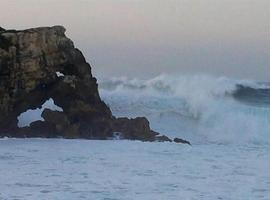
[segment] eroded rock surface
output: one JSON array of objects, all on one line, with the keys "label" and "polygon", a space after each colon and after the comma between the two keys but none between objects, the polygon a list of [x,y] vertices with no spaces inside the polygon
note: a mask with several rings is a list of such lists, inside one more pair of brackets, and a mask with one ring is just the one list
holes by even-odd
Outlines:
[{"label": "eroded rock surface", "polygon": [[[149,123],[146,118],[138,118],[134,119],[122,118],[117,119],[112,114],[109,108],[101,99],[98,92],[97,82],[91,73],[91,68],[80,51],[74,47],[73,42],[65,36],[65,28],[61,26],[54,26],[31,29],[20,31],[0,29],[0,136],[23,137],[57,137],[72,138],[103,139],[112,138],[115,132],[120,132],[123,138],[127,139],[147,141],[170,141],[167,137],[161,137],[155,132],[150,129]],[[44,121],[38,121],[34,122],[28,127],[19,128],[17,117],[22,113],[30,109],[40,108],[42,104],[50,98],[54,100],[55,104],[63,109],[63,112],[49,110],[45,109],[42,114]]]}]

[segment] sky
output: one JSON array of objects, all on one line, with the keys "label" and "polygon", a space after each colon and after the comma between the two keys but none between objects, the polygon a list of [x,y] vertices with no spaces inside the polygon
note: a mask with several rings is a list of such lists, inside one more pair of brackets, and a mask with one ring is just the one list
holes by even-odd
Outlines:
[{"label": "sky", "polygon": [[84,54],[87,60],[92,66],[93,73],[98,77],[112,77],[126,76],[136,78],[152,77],[162,74],[209,74],[245,79],[270,80],[270,0],[265,0],[0,0],[0,26],[7,29],[22,29],[41,26],[64,25],[67,30],[66,34]]}]

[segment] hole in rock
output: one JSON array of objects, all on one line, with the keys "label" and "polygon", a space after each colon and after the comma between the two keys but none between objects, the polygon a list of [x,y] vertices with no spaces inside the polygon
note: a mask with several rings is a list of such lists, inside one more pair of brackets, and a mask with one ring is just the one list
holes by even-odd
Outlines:
[{"label": "hole in rock", "polygon": [[33,122],[40,120],[43,121],[45,120],[41,117],[41,115],[45,108],[52,110],[53,111],[58,111],[63,112],[63,109],[55,104],[53,99],[51,98],[45,102],[42,106],[42,108],[38,108],[33,110],[31,109],[27,110],[27,111],[20,114],[17,119],[18,119],[18,127],[20,128],[28,126]]},{"label": "hole in rock", "polygon": [[57,77],[64,77],[64,74],[58,71],[56,73]]}]

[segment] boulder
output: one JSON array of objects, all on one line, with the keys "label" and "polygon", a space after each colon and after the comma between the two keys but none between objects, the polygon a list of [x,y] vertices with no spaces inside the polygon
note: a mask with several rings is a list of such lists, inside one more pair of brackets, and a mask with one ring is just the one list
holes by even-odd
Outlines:
[{"label": "boulder", "polygon": [[113,132],[118,132],[122,133],[123,138],[132,140],[151,141],[155,141],[155,137],[159,134],[155,132],[150,129],[149,122],[145,117],[139,117],[134,119],[122,118],[115,119],[113,122]]}]

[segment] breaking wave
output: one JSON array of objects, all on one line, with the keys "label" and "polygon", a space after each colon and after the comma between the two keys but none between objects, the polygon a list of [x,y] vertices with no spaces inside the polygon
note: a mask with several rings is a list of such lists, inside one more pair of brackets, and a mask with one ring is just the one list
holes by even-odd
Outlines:
[{"label": "breaking wave", "polygon": [[109,105],[116,116],[127,116],[131,117],[142,116],[147,116],[149,119],[153,128],[158,131],[173,136],[182,137],[194,142],[235,143],[270,143],[270,84],[267,83],[243,80],[234,80],[223,77],[218,78],[204,75],[190,76],[176,76],[162,75],[148,80],[123,78],[114,78],[100,82],[99,87],[101,95],[105,102]]}]

